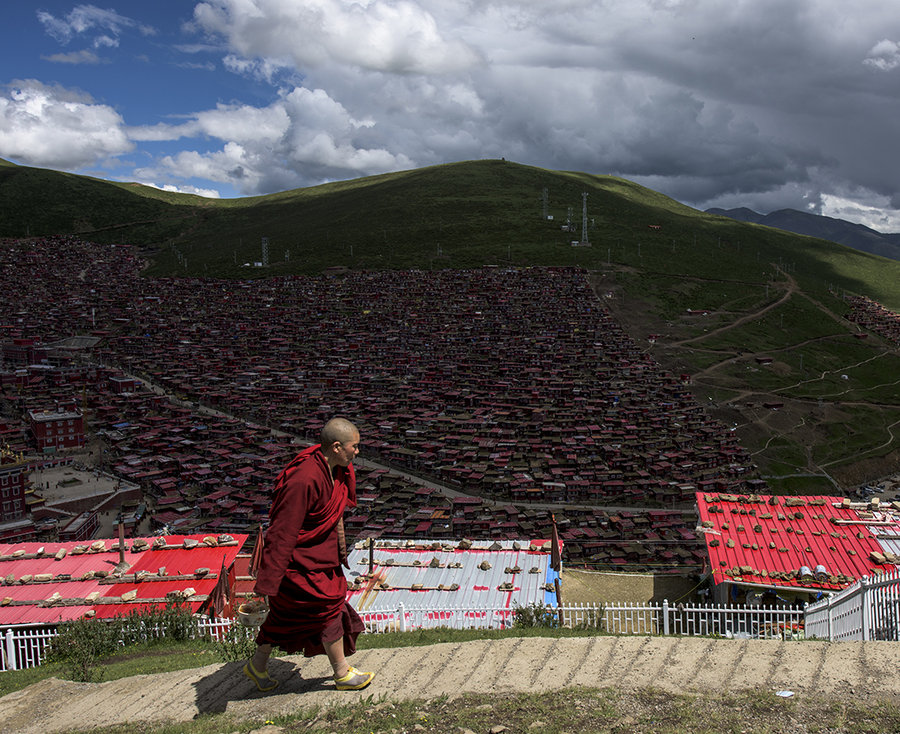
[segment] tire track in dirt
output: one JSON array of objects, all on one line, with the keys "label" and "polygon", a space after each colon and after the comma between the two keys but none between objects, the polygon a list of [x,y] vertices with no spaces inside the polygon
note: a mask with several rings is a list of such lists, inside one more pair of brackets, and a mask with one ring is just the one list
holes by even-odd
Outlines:
[{"label": "tire track in dirt", "polygon": [[782,662],[784,654],[784,646],[779,642],[773,661],[774,664],[769,665],[768,675],[765,678],[763,684],[767,688],[771,686],[774,679],[775,679],[776,673]]},{"label": "tire track in dirt", "polygon": [[551,644],[547,649],[539,665],[535,665],[529,681],[530,687],[535,687],[542,678],[546,668],[550,665],[550,661],[554,658],[554,654],[559,652],[561,646],[560,639],[554,639]]},{"label": "tire track in dirt", "polygon": [[571,667],[562,687],[567,687],[571,685],[573,680],[597,653],[600,638],[594,637],[591,641],[590,645],[583,649],[583,651],[577,663]]},{"label": "tire track in dirt", "polygon": [[[599,680],[606,680],[608,676],[608,672],[612,666],[613,662],[616,658],[620,647],[620,640],[623,638],[616,637],[610,646],[604,662],[603,667],[598,677]],[[573,683],[575,678],[573,675]]]},{"label": "tire track in dirt", "polygon": [[660,687],[668,689],[672,686],[677,686],[682,676],[682,667],[681,662],[683,658],[680,654],[682,645],[682,638],[670,638],[671,644],[665,655],[658,663],[656,669],[650,674]]},{"label": "tire track in dirt", "polygon": [[726,677],[730,679],[737,676],[746,655],[750,647],[749,645],[749,641],[744,640],[736,650],[736,653],[733,661],[726,675]]},{"label": "tire track in dirt", "polygon": [[[443,680],[446,669],[454,669],[457,658],[461,656],[463,648],[462,644],[456,644],[449,652],[448,654],[440,656],[434,667],[434,671],[424,684],[425,689],[439,690],[443,693],[453,692],[445,690],[445,685]],[[460,659],[459,664],[464,663]]]},{"label": "tire track in dirt", "polygon": [[828,662],[828,652],[829,648],[823,646],[819,652],[819,657],[815,672],[814,672],[811,685],[814,690],[818,689],[821,683],[827,662]]},{"label": "tire track in dirt", "polygon": [[[685,677],[684,684],[687,688],[694,688],[696,682],[709,668],[709,661],[716,644],[716,640],[709,640],[700,654],[693,662],[691,668],[690,675]],[[736,663],[731,668],[732,674]]]},{"label": "tire track in dirt", "polygon": [[650,643],[652,638],[646,636],[635,650],[627,650],[633,640],[629,639],[625,640],[625,645],[628,656],[627,660],[623,659],[622,664],[621,672],[611,681],[611,685],[622,685],[624,680],[631,674],[636,662],[641,659],[641,655]]}]

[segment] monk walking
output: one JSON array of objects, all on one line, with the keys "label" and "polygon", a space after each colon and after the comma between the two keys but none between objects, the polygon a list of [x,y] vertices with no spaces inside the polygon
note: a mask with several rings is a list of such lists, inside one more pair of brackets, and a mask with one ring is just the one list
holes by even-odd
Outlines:
[{"label": "monk walking", "polygon": [[305,657],[326,654],[333,669],[335,685],[340,690],[359,690],[370,684],[375,673],[358,671],[345,658],[355,652],[357,635],[365,628],[359,616],[346,600],[347,584],[341,565],[346,563],[342,520],[344,508],[356,506],[355,472],[351,463],[359,452],[360,434],[354,424],[344,418],[333,418],[322,428],[320,444],[304,450],[291,461],[277,478],[255,589],[256,593],[266,597],[270,611],[257,636],[257,651],[244,668],[245,675],[252,680],[260,691],[271,691],[279,684],[266,670],[273,645],[293,654],[302,650]]}]

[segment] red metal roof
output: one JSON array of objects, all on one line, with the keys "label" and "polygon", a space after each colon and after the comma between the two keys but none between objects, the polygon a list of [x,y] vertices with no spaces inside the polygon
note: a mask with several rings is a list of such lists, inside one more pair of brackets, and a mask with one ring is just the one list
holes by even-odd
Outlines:
[{"label": "red metal roof", "polygon": [[[0,626],[34,624],[52,624],[79,618],[92,611],[97,618],[115,617],[156,605],[164,606],[168,593],[195,589],[186,603],[195,612],[204,606],[217,582],[223,562],[229,570],[248,535],[164,535],[165,547],[153,547],[161,538],[125,539],[124,561],[129,567],[123,571],[123,581],[116,583],[111,575],[120,561],[118,541],[113,539],[60,543],[38,543],[0,544],[0,577],[4,578],[0,591]],[[135,600],[123,600],[122,595],[136,591]],[[148,544],[146,550],[134,550],[135,542]],[[136,583],[133,575],[146,572],[142,580]],[[217,540],[215,547],[203,542],[205,538]],[[58,561],[55,555],[65,549],[65,555]],[[96,600],[87,600],[88,595],[97,592]],[[205,574],[197,575],[196,570],[209,569]],[[98,571],[107,573],[104,579],[96,575]],[[41,575],[49,575],[49,580],[42,580]],[[165,576],[158,573],[163,567]]]},{"label": "red metal roof", "polygon": [[[871,514],[862,512],[859,506],[851,507],[849,501],[841,497],[819,496],[789,497],[696,493],[697,505],[715,582],[734,582],[757,585],[835,590],[846,587],[861,577],[895,570],[894,564],[873,561],[872,552],[884,553],[882,547],[865,523],[873,521]],[[801,578],[800,571],[804,567],[812,573]],[[816,577],[817,566],[823,572]]]}]

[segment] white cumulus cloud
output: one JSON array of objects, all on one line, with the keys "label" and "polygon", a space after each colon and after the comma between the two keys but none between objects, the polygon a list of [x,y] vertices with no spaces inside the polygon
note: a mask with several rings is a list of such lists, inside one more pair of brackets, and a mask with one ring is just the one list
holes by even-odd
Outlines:
[{"label": "white cumulus cloud", "polygon": [[208,198],[221,198],[219,192],[214,189],[201,188],[191,185],[176,186],[171,184],[165,184],[161,185],[147,181],[140,181],[141,185],[149,186],[167,192],[192,194]]},{"label": "white cumulus cloud", "polygon": [[22,80],[11,83],[0,99],[0,156],[28,165],[51,167],[70,170],[93,164],[107,157],[119,155],[132,150],[134,146],[127,136],[122,118],[114,109],[106,105],[95,103],[90,97],[56,86],[49,86],[35,80]]},{"label": "white cumulus cloud", "polygon": [[372,120],[357,120],[346,108],[322,90],[298,87],[283,93],[271,105],[261,108],[244,105],[219,105],[214,109],[197,112],[188,120],[179,124],[132,128],[129,132],[134,140],[158,141],[194,138],[221,141],[221,147],[213,151],[188,150],[161,158],[156,165],[141,169],[142,178],[152,180],[170,176],[182,179],[202,178],[232,185],[243,194],[257,194],[372,173],[413,167],[412,161],[404,155],[394,153],[384,147],[366,144],[360,136],[372,126]]},{"label": "white cumulus cloud", "polygon": [[883,71],[890,71],[900,66],[900,44],[894,41],[883,39],[872,47],[864,60],[865,64]]},{"label": "white cumulus cloud", "polygon": [[[300,69],[335,64],[393,73],[444,73],[463,70],[478,63],[482,57],[470,44],[440,28],[433,14],[420,3],[409,0],[370,0],[366,2],[348,2],[344,0],[210,0],[195,5],[194,22],[207,33],[223,37],[235,52],[246,60],[263,59],[282,65],[292,64]],[[238,65],[237,57],[231,63]]]}]

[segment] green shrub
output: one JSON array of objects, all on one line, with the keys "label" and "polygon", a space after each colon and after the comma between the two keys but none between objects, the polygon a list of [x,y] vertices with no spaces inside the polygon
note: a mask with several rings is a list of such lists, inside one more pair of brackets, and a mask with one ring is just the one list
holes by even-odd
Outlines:
[{"label": "green shrub", "polygon": [[117,621],[87,620],[81,619],[61,624],[58,630],[59,634],[49,644],[48,661],[62,663],[74,681],[88,682],[102,680],[104,670],[100,665],[102,659],[116,652],[120,646],[119,638],[120,626]]},{"label": "green shrub", "polygon": [[256,652],[255,631],[238,623],[233,623],[221,639],[216,641],[216,651],[224,662],[229,662],[249,659]]},{"label": "green shrub", "polygon": [[555,628],[559,627],[559,619],[556,611],[552,607],[542,604],[531,603],[525,606],[516,605],[514,609],[514,627],[519,628]]},{"label": "green shrub", "polygon": [[156,605],[144,610],[136,610],[117,618],[120,628],[120,641],[125,645],[163,638],[174,641],[183,641],[199,637],[199,628],[189,606],[182,600],[174,600],[166,603],[165,608]]}]

